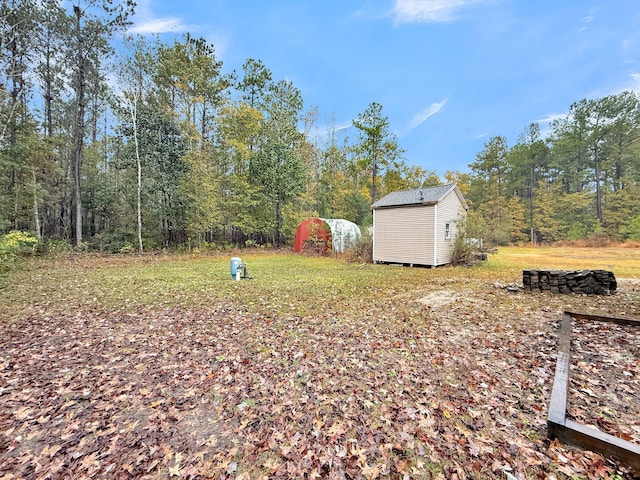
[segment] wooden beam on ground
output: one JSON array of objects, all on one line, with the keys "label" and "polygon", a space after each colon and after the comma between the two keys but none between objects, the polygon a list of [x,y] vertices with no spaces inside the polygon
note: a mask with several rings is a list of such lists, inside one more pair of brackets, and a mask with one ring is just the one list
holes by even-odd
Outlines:
[{"label": "wooden beam on ground", "polygon": [[572,325],[572,318],[615,323],[640,327],[640,321],[634,319],[609,317],[565,311],[560,325],[558,353],[554,381],[549,409],[547,426],[549,438],[559,440],[564,443],[570,444],[599,453],[605,456],[614,458],[640,473],[640,445],[622,439],[593,428],[588,427],[566,418],[567,400],[569,384],[570,360]]},{"label": "wooden beam on ground", "polygon": [[640,320],[635,319],[631,318],[613,317],[592,314],[580,313],[575,312],[565,311],[565,315],[568,315],[573,318],[583,320],[592,320],[605,322],[614,323],[622,325],[628,325],[638,327],[640,327]]},{"label": "wooden beam on ground", "polygon": [[548,424],[549,436],[554,438],[560,434],[564,428],[566,419],[566,410],[569,381],[571,335],[572,325],[571,317],[565,313],[561,321],[559,336],[559,342],[555,374],[548,416]]},{"label": "wooden beam on ground", "polygon": [[614,458],[637,471],[635,472],[640,472],[640,445],[622,439],[593,428],[588,427],[579,423],[566,419],[563,435],[557,437],[560,441],[578,446],[585,449],[600,453],[604,456]]}]

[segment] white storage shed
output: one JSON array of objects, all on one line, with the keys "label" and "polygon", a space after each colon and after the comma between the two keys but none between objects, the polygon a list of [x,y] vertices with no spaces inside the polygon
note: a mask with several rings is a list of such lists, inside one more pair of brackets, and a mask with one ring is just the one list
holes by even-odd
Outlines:
[{"label": "white storage shed", "polygon": [[437,266],[451,263],[458,222],[464,219],[468,206],[456,184],[426,187],[415,190],[407,190],[392,192],[373,204],[373,262],[378,263],[390,263],[414,266]]}]

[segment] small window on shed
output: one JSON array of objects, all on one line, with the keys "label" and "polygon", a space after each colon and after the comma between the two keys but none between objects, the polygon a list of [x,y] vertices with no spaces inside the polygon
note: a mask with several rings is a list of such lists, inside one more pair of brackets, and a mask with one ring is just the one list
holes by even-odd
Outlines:
[{"label": "small window on shed", "polygon": [[451,238],[451,224],[450,222],[446,222],[445,225],[445,234],[444,236],[445,240],[450,240]]}]

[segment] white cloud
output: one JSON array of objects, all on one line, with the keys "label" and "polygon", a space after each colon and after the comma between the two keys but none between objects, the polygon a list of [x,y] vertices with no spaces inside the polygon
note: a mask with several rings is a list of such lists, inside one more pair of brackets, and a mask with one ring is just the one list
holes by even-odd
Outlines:
[{"label": "white cloud", "polygon": [[416,128],[423,123],[429,118],[439,112],[443,108],[447,101],[446,97],[445,99],[440,102],[434,103],[421,112],[414,116],[409,125],[409,129],[412,130]]},{"label": "white cloud", "polygon": [[639,95],[640,95],[640,73],[630,73],[626,79],[616,83],[615,85],[607,85],[606,87],[595,90],[586,95],[586,98],[592,98],[594,99],[604,97],[610,95],[617,95],[627,91],[632,91]]},{"label": "white cloud", "polygon": [[537,123],[544,124],[551,124],[552,122],[566,118],[567,114],[568,113],[556,113],[552,114],[549,114],[545,117],[541,119],[537,120]]},{"label": "white cloud", "polygon": [[[332,143],[336,141],[340,141],[345,138],[348,132],[345,132],[353,125],[351,121],[338,124],[332,122],[329,124],[320,124],[315,127],[308,133],[314,140],[316,142],[328,144]],[[303,133],[302,129],[300,133]]]},{"label": "white cloud", "polygon": [[423,23],[446,22],[454,20],[457,12],[461,9],[468,6],[476,4],[482,3],[486,0],[395,0],[393,12],[397,23]]},{"label": "white cloud", "polygon": [[339,124],[334,127],[335,131],[345,130],[353,126],[353,123],[351,122],[346,122],[342,124]]},{"label": "white cloud", "polygon": [[564,113],[555,113],[549,114],[542,118],[537,120],[536,123],[538,123],[540,127],[540,138],[544,140],[545,139],[549,139],[553,136],[554,132],[553,126],[554,122],[559,121],[565,120],[569,115],[568,111]]},{"label": "white cloud", "polygon": [[170,17],[168,18],[153,18],[133,26],[127,31],[130,33],[145,34],[149,34],[173,32],[186,32],[189,28],[178,18]]},{"label": "white cloud", "polygon": [[582,33],[587,30],[587,24],[591,23],[594,19],[595,17],[592,15],[588,15],[584,17],[583,18],[584,25],[583,26],[579,28],[578,33]]},{"label": "white cloud", "polygon": [[596,19],[596,13],[600,10],[599,6],[598,8],[594,8],[590,9],[588,14],[582,17],[583,26],[578,29],[578,33],[582,33],[584,32],[588,29],[588,25],[595,21]]},{"label": "white cloud", "polygon": [[128,29],[128,33],[139,34],[154,34],[174,32],[175,33],[188,31],[189,29],[180,18],[174,17],[158,17],[154,9],[154,0],[137,0],[136,12],[133,18],[135,24]]},{"label": "white cloud", "polygon": [[549,114],[542,118],[536,121],[540,126],[540,139],[546,139],[551,137],[553,133],[552,124],[556,121],[566,119],[568,115],[568,112],[564,113],[555,113]]},{"label": "white cloud", "polygon": [[[582,98],[596,99],[611,95],[617,95],[627,91],[632,91],[639,95],[640,95],[640,73],[631,73],[628,80],[618,85],[614,88],[609,87],[591,91]],[[566,119],[569,116],[570,112],[568,111],[564,113],[555,113],[549,114],[535,121],[540,124],[541,134],[541,138],[548,138],[552,133],[551,127],[554,121]]]}]

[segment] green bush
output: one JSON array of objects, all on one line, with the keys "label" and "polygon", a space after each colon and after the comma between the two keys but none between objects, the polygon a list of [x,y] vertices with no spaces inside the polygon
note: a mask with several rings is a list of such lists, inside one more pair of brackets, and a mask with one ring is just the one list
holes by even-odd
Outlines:
[{"label": "green bush", "polygon": [[[479,227],[473,224],[476,220],[472,215],[459,217],[455,223],[456,227],[456,231],[453,248],[451,262],[455,265],[464,265],[472,263],[473,249],[480,249],[482,245],[482,240],[473,240],[483,238],[477,234],[481,231]],[[470,231],[473,236],[469,236]]]},{"label": "green bush", "polygon": [[451,261],[452,264],[457,265],[462,265],[470,263],[471,259],[472,251],[472,247],[470,243],[468,243],[463,235],[457,235],[455,239],[454,244]]},{"label": "green bush", "polygon": [[629,240],[640,240],[640,216],[635,216],[637,217],[632,218],[629,223],[624,230]]},{"label": "green bush", "polygon": [[56,239],[50,238],[41,242],[37,245],[37,249],[38,253],[47,255],[56,256],[72,251],[73,248],[67,240],[61,239]]},{"label": "green bush", "polygon": [[20,257],[32,255],[38,242],[34,236],[26,232],[12,231],[7,234],[0,236],[0,273],[5,273],[9,271]]},{"label": "green bush", "polygon": [[136,252],[135,248],[132,244],[127,242],[119,249],[118,253],[123,254],[131,254]]},{"label": "green bush", "polygon": [[574,222],[567,233],[567,240],[578,240],[583,239],[587,237],[587,227],[583,223],[579,222]]},{"label": "green bush", "polygon": [[133,249],[134,241],[133,235],[125,231],[120,231],[97,236],[93,238],[92,243],[93,248],[103,252],[115,254],[124,253],[130,253],[129,250]]}]

